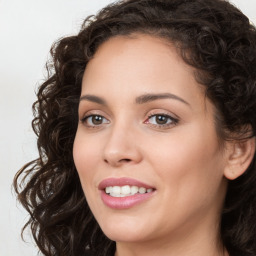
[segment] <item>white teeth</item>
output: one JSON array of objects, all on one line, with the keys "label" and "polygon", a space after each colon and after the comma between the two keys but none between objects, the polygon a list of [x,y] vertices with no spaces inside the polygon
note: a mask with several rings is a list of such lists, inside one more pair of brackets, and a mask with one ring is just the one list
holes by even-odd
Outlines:
[{"label": "white teeth", "polygon": [[113,187],[109,186],[111,187],[106,187],[105,191],[107,192],[105,193],[112,193],[113,189]]},{"label": "white teeth", "polygon": [[112,193],[115,194],[120,194],[121,190],[121,187],[117,186],[113,186],[113,188]]},{"label": "white teeth", "polygon": [[133,195],[137,193],[138,193],[139,189],[137,186],[132,186],[131,189],[131,194]]},{"label": "white teeth", "polygon": [[125,195],[119,194],[111,193],[109,194],[113,197],[125,197]]},{"label": "white teeth", "polygon": [[139,193],[142,194],[146,193],[146,188],[142,187],[139,188]]},{"label": "white teeth", "polygon": [[127,195],[131,193],[131,189],[130,186],[126,185],[121,187],[121,192],[123,195]]},{"label": "white teeth", "polygon": [[134,195],[138,193],[142,194],[147,193],[149,193],[153,191],[153,189],[151,188],[147,189],[143,187],[141,187],[125,185],[126,186],[110,186],[105,188],[105,192],[111,196],[116,197],[122,197]]}]

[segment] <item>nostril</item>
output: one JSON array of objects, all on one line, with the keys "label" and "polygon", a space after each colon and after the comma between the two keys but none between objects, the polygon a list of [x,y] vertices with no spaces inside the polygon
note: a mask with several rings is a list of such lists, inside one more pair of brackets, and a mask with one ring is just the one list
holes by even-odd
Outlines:
[{"label": "nostril", "polygon": [[115,163],[110,161],[106,159],[104,159],[104,162],[109,164],[118,165],[124,163],[128,163],[132,161],[131,159],[125,158],[126,159],[121,159],[115,162]]},{"label": "nostril", "polygon": [[132,160],[130,159],[122,159],[118,162],[130,162]]}]

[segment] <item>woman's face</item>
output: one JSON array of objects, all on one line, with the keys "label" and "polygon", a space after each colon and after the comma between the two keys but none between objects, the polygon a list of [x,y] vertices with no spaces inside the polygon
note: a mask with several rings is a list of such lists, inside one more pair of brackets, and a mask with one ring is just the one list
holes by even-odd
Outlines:
[{"label": "woman's face", "polygon": [[214,107],[204,95],[204,90],[194,79],[193,69],[184,63],[173,46],[160,39],[144,35],[138,35],[133,37],[115,37],[102,44],[86,68],[82,84],[82,90],[79,108],[79,123],[73,149],[74,159],[84,192],[90,208],[103,231],[110,239],[121,242],[135,242],[158,241],[167,242],[171,239],[189,239],[203,234],[208,239],[217,233],[219,217],[226,191],[226,182],[223,176],[223,172],[226,163],[224,150],[220,150],[214,122]]}]

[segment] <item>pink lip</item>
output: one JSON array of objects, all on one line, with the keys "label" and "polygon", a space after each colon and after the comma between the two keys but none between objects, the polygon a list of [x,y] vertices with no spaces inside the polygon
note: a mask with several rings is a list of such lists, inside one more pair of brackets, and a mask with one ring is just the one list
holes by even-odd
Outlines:
[{"label": "pink lip", "polygon": [[[134,179],[128,178],[124,177],[126,178],[111,178],[103,180],[99,185],[99,189],[101,190],[101,198],[104,204],[109,207],[113,209],[127,209],[139,204],[150,198],[155,192],[155,190],[153,187]],[[104,189],[109,186],[123,186],[126,185],[135,186],[147,188],[153,188],[153,191],[148,193],[142,194],[136,194],[131,196],[123,197],[113,197],[107,194],[106,194]]]}]

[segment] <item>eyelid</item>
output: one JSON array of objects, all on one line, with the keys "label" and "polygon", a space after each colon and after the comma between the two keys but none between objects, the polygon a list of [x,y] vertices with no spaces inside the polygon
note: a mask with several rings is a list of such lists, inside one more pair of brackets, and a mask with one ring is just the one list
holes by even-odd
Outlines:
[{"label": "eyelid", "polygon": [[[159,110],[153,110],[148,113],[145,121],[143,122],[146,124],[154,128],[162,129],[166,129],[171,128],[179,123],[180,119],[181,118],[177,117],[178,116],[168,111],[164,110],[157,109]],[[150,118],[154,117],[155,116],[164,116],[170,119],[171,121],[171,123],[163,124],[152,124],[149,122],[148,122]]]},{"label": "eyelid", "polygon": [[[79,121],[88,129],[99,129],[106,125],[106,124],[110,123],[109,119],[105,113],[99,110],[88,110],[81,116],[83,117],[79,117]],[[87,124],[86,121],[90,118],[94,116],[98,116],[103,118],[104,119],[102,123],[98,124]],[[107,121],[104,121],[105,120]]]},{"label": "eyelid", "polygon": [[[167,129],[177,125],[180,120],[180,118],[176,115],[169,111],[161,109],[155,109],[153,110],[152,110],[147,113],[143,123],[153,128],[160,129]],[[89,129],[94,128],[99,129],[110,123],[110,119],[106,113],[104,112],[105,111],[92,109],[92,110],[85,111],[85,113],[79,119],[82,124],[87,128]],[[166,122],[168,123],[156,123],[160,120],[159,119],[154,121],[157,121],[153,123],[149,120],[154,117],[157,116],[163,116],[170,120]],[[95,116],[99,116],[103,118],[102,122],[98,124],[93,122],[93,120],[89,121],[89,118]]]},{"label": "eyelid", "polygon": [[86,115],[82,118],[79,120],[82,122],[91,117],[97,116],[100,117],[104,118],[106,121],[107,119],[109,123],[109,120],[105,117],[103,115],[97,114],[89,114],[87,115]]},{"label": "eyelid", "polygon": [[88,110],[89,109],[82,111],[81,112],[79,115],[79,119],[80,121],[86,117],[90,116],[91,115],[96,115],[106,117],[104,118],[109,119],[108,115],[103,111],[98,109],[90,109]]},{"label": "eyelid", "polygon": [[147,118],[151,116],[158,115],[162,115],[169,116],[173,119],[176,120],[180,120],[180,117],[172,112],[164,109],[155,109],[148,111],[146,115]]}]

